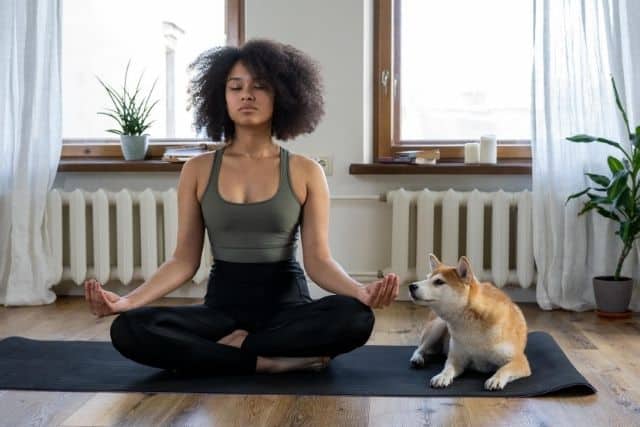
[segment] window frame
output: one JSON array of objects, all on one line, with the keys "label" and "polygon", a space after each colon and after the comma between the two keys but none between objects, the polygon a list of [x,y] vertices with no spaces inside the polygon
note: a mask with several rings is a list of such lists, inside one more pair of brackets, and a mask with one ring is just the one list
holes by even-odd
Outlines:
[{"label": "window frame", "polygon": [[[373,163],[377,162],[380,158],[392,156],[396,151],[436,148],[440,150],[441,161],[449,161],[460,162],[464,157],[464,144],[469,140],[421,140],[408,143],[400,144],[400,88],[401,82],[398,75],[400,67],[400,12],[401,0],[375,0],[374,7],[374,51],[373,99],[374,103],[373,120],[373,135],[374,139],[373,156]],[[531,161],[531,151],[530,140],[500,140],[498,146],[498,161],[505,159],[524,161]]]},{"label": "window frame", "polygon": [[[115,138],[64,138],[61,153],[61,158],[89,157],[122,158],[119,139]],[[238,46],[245,42],[245,0],[225,0],[225,32],[227,36],[227,46]],[[217,145],[209,139],[187,138],[149,138],[149,159],[161,158],[166,148],[171,147],[189,145],[199,145],[205,143],[209,145]]]}]

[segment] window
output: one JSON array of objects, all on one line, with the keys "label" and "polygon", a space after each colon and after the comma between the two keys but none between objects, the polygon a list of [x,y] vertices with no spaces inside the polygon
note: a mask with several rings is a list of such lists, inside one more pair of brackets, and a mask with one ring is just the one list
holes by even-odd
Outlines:
[{"label": "window", "polygon": [[462,143],[479,140],[482,134],[496,134],[501,145],[499,152],[500,157],[530,158],[529,142],[531,137],[531,85],[533,50],[533,0],[459,0],[437,1],[411,0],[378,0],[376,4],[375,91],[375,149],[376,157],[389,155],[395,151],[431,146],[439,146],[444,158],[462,158]]},{"label": "window", "polygon": [[183,0],[178,2],[170,0],[141,0],[132,2],[127,0],[64,0],[62,11],[63,28],[62,43],[63,138],[65,144],[118,143],[117,136],[105,131],[116,126],[114,120],[96,113],[111,107],[111,101],[97,80],[96,76],[118,89],[122,87],[125,69],[130,59],[128,87],[133,88],[142,73],[141,93],[148,93],[153,83],[157,79],[151,99],[159,100],[151,114],[153,125],[147,130],[153,143],[205,141],[205,135],[193,128],[193,111],[187,111],[187,89],[190,76],[187,67],[202,52],[212,47],[227,44],[239,44],[242,40],[242,0]]}]

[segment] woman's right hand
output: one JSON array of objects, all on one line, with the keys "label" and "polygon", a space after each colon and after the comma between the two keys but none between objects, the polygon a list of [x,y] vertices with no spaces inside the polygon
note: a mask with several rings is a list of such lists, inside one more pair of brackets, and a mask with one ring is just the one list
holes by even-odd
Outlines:
[{"label": "woman's right hand", "polygon": [[391,304],[399,294],[399,277],[394,273],[388,273],[382,278],[362,286],[358,298],[364,304],[372,308],[383,308]]},{"label": "woman's right hand", "polygon": [[130,301],[126,297],[122,297],[112,292],[103,289],[101,283],[95,279],[86,279],[84,283],[85,299],[89,302],[91,313],[100,317],[111,315],[129,310],[133,307]]}]

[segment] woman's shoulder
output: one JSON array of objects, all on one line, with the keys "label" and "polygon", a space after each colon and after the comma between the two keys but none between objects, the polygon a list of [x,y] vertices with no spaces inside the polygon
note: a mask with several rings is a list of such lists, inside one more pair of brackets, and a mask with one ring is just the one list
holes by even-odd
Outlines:
[{"label": "woman's shoulder", "polygon": [[322,170],[321,166],[313,159],[305,155],[290,152],[289,157],[290,159],[291,169],[297,169],[307,174],[312,173],[318,170]]},{"label": "woman's shoulder", "polygon": [[314,187],[318,185],[326,185],[326,178],[324,174],[324,171],[317,161],[305,155],[290,153],[290,167],[289,167],[292,184],[296,189],[296,184],[304,186],[306,188]]},{"label": "woman's shoulder", "polygon": [[201,200],[207,184],[210,178],[210,174],[212,169],[214,156],[216,151],[212,151],[197,155],[187,160],[183,166],[181,175],[182,175],[184,179],[192,184],[198,199]]},{"label": "woman's shoulder", "polygon": [[209,161],[214,158],[216,150],[212,150],[214,151],[208,151],[204,153],[200,154],[199,154],[188,160],[189,161],[195,161],[196,163],[200,163]]},{"label": "woman's shoulder", "polygon": [[196,174],[200,173],[204,169],[210,168],[212,162],[215,154],[215,150],[211,152],[208,152],[197,155],[187,160],[183,165],[182,170],[188,173],[192,173]]},{"label": "woman's shoulder", "polygon": [[208,178],[213,164],[213,160],[216,152],[214,151],[197,155],[187,160],[183,165],[181,174],[192,179],[198,186],[200,182],[205,182]]}]

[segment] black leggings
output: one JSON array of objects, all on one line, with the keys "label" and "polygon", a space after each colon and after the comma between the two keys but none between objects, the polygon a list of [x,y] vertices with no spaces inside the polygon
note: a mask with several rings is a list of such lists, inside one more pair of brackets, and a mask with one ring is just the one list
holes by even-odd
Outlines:
[{"label": "black leggings", "polygon": [[[122,355],[139,363],[159,368],[204,373],[255,373],[257,356],[274,357],[335,356],[352,350],[365,344],[373,329],[374,317],[370,308],[352,297],[333,295],[313,301],[309,295],[304,273],[295,259],[273,263],[234,263],[219,261],[212,268],[204,305],[168,307],[142,307],[121,313],[111,325],[111,337],[113,345]],[[243,329],[249,332],[240,349],[215,342],[237,329]]]}]

